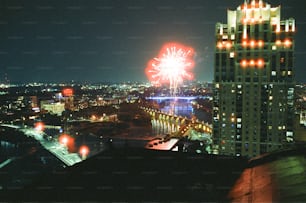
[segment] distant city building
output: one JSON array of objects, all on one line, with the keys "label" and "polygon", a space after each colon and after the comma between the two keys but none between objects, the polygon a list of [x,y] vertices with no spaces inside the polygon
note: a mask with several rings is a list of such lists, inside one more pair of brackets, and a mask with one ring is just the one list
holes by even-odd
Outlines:
[{"label": "distant city building", "polygon": [[306,110],[304,110],[300,112],[300,125],[302,125],[306,127]]},{"label": "distant city building", "polygon": [[293,140],[293,126],[292,121],[294,114],[293,108],[294,90],[294,46],[295,20],[291,18],[286,20],[281,20],[281,6],[273,7],[261,0],[253,0],[251,1],[246,1],[235,10],[228,10],[227,15],[227,24],[217,23],[215,32],[216,38],[215,64],[214,75],[214,83],[213,132],[215,144],[219,144],[219,153],[231,155],[252,157],[267,152],[273,151],[282,148],[286,142]]},{"label": "distant city building", "polygon": [[65,103],[65,109],[73,111],[75,109],[74,106],[74,92],[72,88],[66,88],[64,89],[63,89],[62,93],[64,97]]},{"label": "distant city building", "polygon": [[30,96],[31,108],[34,109],[32,108],[37,108],[38,106],[38,100],[37,96]]},{"label": "distant city building", "polygon": [[48,100],[44,101],[41,101],[41,109],[42,111],[46,111],[50,113],[51,114],[53,114],[61,116],[63,111],[65,111],[65,105],[64,103],[56,102],[52,101],[54,100]]}]

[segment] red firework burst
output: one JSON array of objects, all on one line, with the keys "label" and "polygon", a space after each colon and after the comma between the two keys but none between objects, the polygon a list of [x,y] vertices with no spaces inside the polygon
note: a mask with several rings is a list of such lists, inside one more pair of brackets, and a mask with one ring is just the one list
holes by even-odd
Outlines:
[{"label": "red firework burst", "polygon": [[177,43],[166,43],[162,48],[159,53],[158,57],[151,59],[148,63],[145,71],[148,78],[153,84],[157,85],[166,84],[170,84],[171,91],[175,94],[178,86],[181,83],[185,80],[193,80],[193,75],[191,70],[194,66],[194,51],[191,47],[187,47],[181,44]]}]

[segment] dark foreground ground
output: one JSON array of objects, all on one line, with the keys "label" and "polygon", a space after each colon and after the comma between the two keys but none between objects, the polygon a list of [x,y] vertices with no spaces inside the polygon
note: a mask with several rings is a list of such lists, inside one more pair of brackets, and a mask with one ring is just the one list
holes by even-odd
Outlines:
[{"label": "dark foreground ground", "polygon": [[8,200],[11,201],[67,201],[74,202],[79,201],[128,202],[136,202],[143,201],[152,202],[170,201],[187,202],[194,201],[198,202],[217,201],[227,201],[227,194],[246,166],[246,160],[238,158],[180,153],[174,152],[152,151],[137,149],[128,149],[111,150],[103,152],[83,162],[60,171],[55,171],[45,175],[28,187],[18,189],[2,190],[0,193],[2,201]]},{"label": "dark foreground ground", "polygon": [[[12,201],[31,202],[130,202],[249,202],[306,202],[306,153],[305,146],[269,154],[249,160],[243,158],[197,154],[147,150],[128,148],[107,150],[71,167],[53,170],[50,172],[39,175],[32,183],[24,187],[17,187],[1,188],[0,193],[0,202]],[[5,174],[5,168],[1,170],[1,174]]]}]

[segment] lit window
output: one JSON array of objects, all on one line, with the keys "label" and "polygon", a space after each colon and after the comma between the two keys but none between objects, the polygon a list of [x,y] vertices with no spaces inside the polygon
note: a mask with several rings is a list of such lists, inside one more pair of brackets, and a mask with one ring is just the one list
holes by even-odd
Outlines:
[{"label": "lit window", "polygon": [[287,38],[284,42],[285,47],[290,47],[292,44],[292,42],[288,39]]},{"label": "lit window", "polygon": [[246,67],[247,65],[247,61],[246,60],[242,60],[240,63],[240,64],[242,67]]},{"label": "lit window", "polygon": [[255,46],[255,41],[253,39],[250,43],[250,46],[253,47]]},{"label": "lit window", "polygon": [[272,76],[276,76],[276,71],[272,71],[271,74]]},{"label": "lit window", "polygon": [[262,68],[264,65],[264,61],[261,59],[260,58],[257,62],[257,66],[260,68]]},{"label": "lit window", "polygon": [[235,54],[234,52],[230,52],[230,58],[234,58]]},{"label": "lit window", "polygon": [[255,61],[254,60],[250,60],[250,65],[253,66],[255,65]]},{"label": "lit window", "polygon": [[292,75],[292,71],[288,71],[288,75]]},{"label": "lit window", "polygon": [[259,40],[258,43],[258,47],[262,47],[264,44],[265,43],[261,40]]},{"label": "lit window", "polygon": [[269,96],[269,100],[273,100],[273,96]]},{"label": "lit window", "polygon": [[231,42],[227,42],[226,44],[226,48],[229,49],[232,47],[232,43]]},{"label": "lit window", "polygon": [[278,40],[274,43],[278,46],[281,46],[282,44],[283,43],[279,40]]},{"label": "lit window", "polygon": [[274,44],[272,47],[272,50],[276,50],[277,48]]}]

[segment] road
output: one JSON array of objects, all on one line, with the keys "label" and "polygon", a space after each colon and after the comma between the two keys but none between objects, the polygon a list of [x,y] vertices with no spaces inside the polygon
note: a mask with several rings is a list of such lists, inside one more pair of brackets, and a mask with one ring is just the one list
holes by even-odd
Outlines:
[{"label": "road", "polygon": [[71,166],[82,161],[81,157],[76,153],[70,153],[67,151],[67,147],[54,140],[47,140],[44,132],[35,130],[34,128],[21,128],[18,126],[5,124],[1,124],[1,126],[9,127],[13,128],[18,129],[26,135],[26,136],[31,137],[40,142],[43,147],[50,152],[60,160],[67,166]]},{"label": "road", "polygon": [[33,137],[35,139],[40,142],[45,149],[49,151],[53,154],[68,166],[71,166],[77,163],[83,161],[77,153],[70,153],[67,151],[67,147],[59,143],[58,141],[50,140],[45,139],[44,133],[40,131],[38,131],[32,128],[27,128],[25,129],[21,129],[22,133],[23,131],[25,135]]}]

